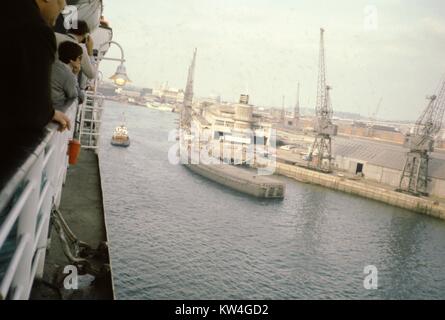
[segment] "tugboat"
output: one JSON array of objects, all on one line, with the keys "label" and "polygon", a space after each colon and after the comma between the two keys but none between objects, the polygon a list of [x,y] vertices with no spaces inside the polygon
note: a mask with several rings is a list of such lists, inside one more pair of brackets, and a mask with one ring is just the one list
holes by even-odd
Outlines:
[{"label": "tugboat", "polygon": [[128,131],[126,127],[123,125],[116,127],[113,135],[111,141],[112,146],[127,147],[130,145],[130,139],[128,135]]}]

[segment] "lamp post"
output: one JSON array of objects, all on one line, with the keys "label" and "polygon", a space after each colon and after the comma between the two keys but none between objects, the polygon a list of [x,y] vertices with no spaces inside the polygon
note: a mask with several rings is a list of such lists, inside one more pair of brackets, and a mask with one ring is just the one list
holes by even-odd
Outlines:
[{"label": "lamp post", "polygon": [[[126,60],[125,61],[124,52],[122,46],[118,43],[114,41],[109,41],[103,44],[102,44],[98,51],[99,51],[99,58],[98,56],[99,63],[103,60],[120,62],[120,64],[117,68],[115,74],[109,79],[113,80],[114,84],[119,87],[123,87],[124,86],[131,81],[128,76],[126,70],[126,68],[124,64]],[[116,45],[120,50],[121,52],[121,57],[120,59],[116,58],[112,58],[104,57],[101,53],[101,49],[106,46],[112,44]]]},{"label": "lamp post", "polygon": [[[98,93],[99,82],[103,79],[103,74],[99,70],[99,66],[102,60],[114,61],[121,62],[114,75],[110,78],[118,88],[122,90],[122,87],[131,81],[126,73],[124,52],[122,46],[116,42],[109,40],[102,44],[97,51],[95,48],[95,63],[97,71],[97,74],[92,85],[93,87],[93,91],[88,92],[84,104],[78,109],[79,115],[75,118],[79,118],[79,121],[76,121],[76,125],[75,132],[82,144],[82,147],[87,148],[97,149],[100,135],[100,130],[101,118],[103,107],[103,102],[106,97],[102,94]],[[120,59],[104,57],[108,49],[102,50],[105,46],[111,46],[112,44],[116,45],[120,49],[121,55]]]}]

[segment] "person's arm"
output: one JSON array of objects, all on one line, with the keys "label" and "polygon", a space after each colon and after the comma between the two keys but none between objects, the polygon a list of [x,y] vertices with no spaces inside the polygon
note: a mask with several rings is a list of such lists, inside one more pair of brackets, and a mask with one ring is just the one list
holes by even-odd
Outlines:
[{"label": "person's arm", "polygon": [[86,41],[85,45],[87,49],[88,54],[91,58],[93,56],[94,44],[92,37],[89,34],[86,39]]},{"label": "person's arm", "polygon": [[81,89],[81,88],[78,81],[76,81],[76,86],[78,101],[81,105],[84,102],[85,98],[85,91]]},{"label": "person's arm", "polygon": [[74,73],[70,73],[67,70],[66,79],[64,82],[63,90],[64,90],[66,98],[69,100],[71,100],[79,97],[79,86],[76,78]]},{"label": "person's arm", "polygon": [[88,53],[88,51],[85,45],[83,44],[81,44],[81,46],[83,50],[82,60],[81,63],[82,71],[89,79],[93,79],[95,78],[97,73],[95,68],[91,61],[91,59]]},{"label": "person's arm", "polygon": [[78,79],[79,85],[82,90],[86,90],[88,82],[88,78],[86,76],[83,72],[81,72],[78,77]]},{"label": "person's arm", "polygon": [[[78,101],[80,104],[84,102],[85,98],[85,94],[84,90],[80,85],[79,80],[80,82],[80,79],[84,78],[83,73],[81,73],[81,67],[80,65],[77,65],[73,66],[73,72],[75,76],[76,80],[75,83],[78,94]],[[81,76],[80,78],[78,77]]]},{"label": "person's arm", "polygon": [[78,94],[79,104],[82,104],[85,100],[85,91],[81,89],[80,88],[79,86],[78,89]]}]

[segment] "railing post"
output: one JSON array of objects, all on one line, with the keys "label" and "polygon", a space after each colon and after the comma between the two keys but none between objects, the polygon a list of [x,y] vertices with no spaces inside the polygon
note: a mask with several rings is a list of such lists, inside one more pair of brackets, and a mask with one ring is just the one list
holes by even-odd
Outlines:
[{"label": "railing post", "polygon": [[43,279],[47,245],[48,247],[48,238],[49,226],[51,217],[52,203],[52,196],[50,196],[44,200],[41,210],[42,210],[42,219],[45,218],[43,227],[42,232],[39,239],[36,239],[37,243],[37,250],[43,250],[40,256],[40,260],[35,263],[38,263],[37,269],[35,277],[38,279]]},{"label": "railing post", "polygon": [[[48,237],[50,218],[52,208],[54,201],[55,195],[57,191],[57,187],[55,183],[57,176],[57,167],[58,169],[57,161],[58,147],[56,142],[59,134],[56,132],[48,144],[47,149],[48,150],[52,149],[53,151],[50,155],[48,161],[44,170],[46,173],[48,179],[49,189],[46,199],[43,200],[41,209],[42,215],[42,219],[46,219],[44,223],[43,229],[39,239],[36,239],[37,243],[37,250],[48,247]],[[40,257],[40,261],[36,262],[38,263],[36,274],[36,278],[41,279],[43,278],[44,269],[46,254],[46,248],[42,253]]]},{"label": "railing post", "polygon": [[[48,247],[48,240],[49,227],[53,205],[58,207],[60,203],[63,184],[65,183],[66,174],[68,166],[68,160],[67,151],[68,141],[72,138],[74,130],[74,124],[72,129],[70,132],[60,133],[55,133],[52,139],[49,143],[49,148],[54,148],[54,152],[51,154],[47,164],[46,169],[48,176],[48,183],[50,183],[50,190],[47,196],[43,201],[41,210],[42,214],[42,219],[45,219],[41,235],[39,239],[37,239],[37,250]],[[36,278],[43,278],[44,269],[46,254],[46,249],[41,254],[36,273]],[[67,113],[67,114],[73,122],[76,120],[71,108]],[[64,172],[59,176],[60,173],[59,168]],[[76,110],[77,106],[73,109]]]},{"label": "railing post", "polygon": [[54,181],[52,182],[54,186],[55,190],[54,199],[54,204],[57,209],[60,204],[63,185],[66,169],[68,164],[67,161],[67,149],[68,141],[66,133],[58,133],[55,142],[57,151],[53,159],[55,163],[53,165],[58,169],[54,177]]},{"label": "railing post", "polygon": [[[59,204],[68,164],[67,150],[68,146],[68,140],[73,136],[73,131],[61,133],[55,132],[55,128],[50,128],[51,132],[29,157],[26,163],[20,170],[20,179],[16,179],[13,186],[8,186],[8,190],[13,190],[17,193],[23,184],[26,186],[24,193],[16,205],[11,224],[7,229],[9,234],[15,222],[17,226],[17,240],[18,246],[8,267],[4,281],[1,281],[3,298],[7,296],[13,299],[28,299],[34,282],[34,276],[39,278],[43,276],[45,257],[45,249],[48,243],[48,232],[52,207]],[[74,110],[72,106],[67,111],[67,116],[74,122]],[[2,210],[8,207],[2,204]]]},{"label": "railing post", "polygon": [[25,235],[28,235],[28,240],[25,246],[22,258],[18,266],[12,283],[12,287],[15,288],[19,287],[24,289],[18,298],[21,299],[28,299],[28,293],[32,282],[31,275],[31,271],[34,254],[33,249],[35,238],[36,227],[42,179],[44,156],[43,151],[38,157],[28,175],[26,180],[33,185],[33,189],[23,209],[18,221],[18,227],[17,242]]},{"label": "railing post", "polygon": [[104,98],[102,95],[96,94],[93,92],[87,92],[86,99],[81,107],[80,118],[80,137],[82,148],[91,149],[97,149],[99,144],[100,136],[100,132],[102,112]]}]

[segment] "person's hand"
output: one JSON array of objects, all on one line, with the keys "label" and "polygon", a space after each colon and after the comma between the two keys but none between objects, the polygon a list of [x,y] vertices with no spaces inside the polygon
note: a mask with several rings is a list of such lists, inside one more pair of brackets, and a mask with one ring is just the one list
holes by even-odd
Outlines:
[{"label": "person's hand", "polygon": [[53,117],[53,121],[58,123],[59,124],[59,128],[58,131],[62,132],[66,130],[70,130],[71,127],[70,120],[64,113],[56,110]]},{"label": "person's hand", "polygon": [[79,73],[81,69],[81,65],[80,64],[76,64],[72,66],[72,70],[75,75],[77,76]]},{"label": "person's hand", "polygon": [[78,59],[74,61],[72,59],[69,64],[70,64],[72,71],[76,76],[78,75],[81,69],[81,61],[82,60]]},{"label": "person's hand", "polygon": [[89,34],[86,38],[85,42],[88,53],[89,56],[93,56],[94,43],[92,38]]}]

